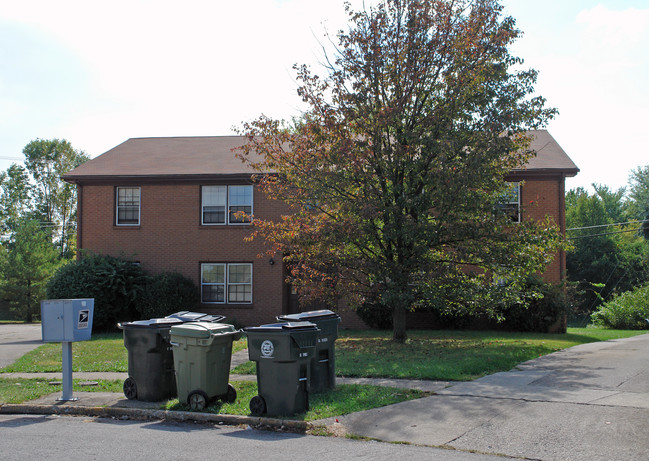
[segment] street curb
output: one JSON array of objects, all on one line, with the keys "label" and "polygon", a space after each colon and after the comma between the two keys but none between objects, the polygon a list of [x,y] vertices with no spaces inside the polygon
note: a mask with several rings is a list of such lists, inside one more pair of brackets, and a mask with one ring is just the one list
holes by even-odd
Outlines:
[{"label": "street curb", "polygon": [[310,428],[310,424],[304,421],[286,420],[275,418],[242,416],[236,415],[222,415],[205,413],[177,411],[106,407],[92,407],[45,405],[5,404],[0,406],[0,414],[15,414],[62,415],[85,416],[124,419],[147,420],[153,419],[182,422],[193,422],[233,425],[246,425],[260,429],[268,429],[301,433],[305,432]]}]

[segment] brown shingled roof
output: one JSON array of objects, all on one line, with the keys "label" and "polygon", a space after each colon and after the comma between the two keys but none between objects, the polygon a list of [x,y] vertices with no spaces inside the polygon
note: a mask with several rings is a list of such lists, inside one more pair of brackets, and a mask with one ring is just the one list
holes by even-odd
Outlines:
[{"label": "brown shingled roof", "polygon": [[532,157],[524,168],[515,170],[515,172],[524,171],[535,172],[562,173],[568,176],[575,176],[579,171],[579,169],[547,130],[534,130],[529,132],[534,136],[529,148],[536,152],[536,156]]},{"label": "brown shingled roof", "polygon": [[63,179],[73,182],[80,179],[99,179],[119,176],[123,178],[203,176],[251,174],[255,172],[236,157],[232,150],[245,144],[247,138],[239,136],[216,136],[209,137],[132,138],[101,155],[83,164],[64,175]]},{"label": "brown shingled roof", "polygon": [[[239,136],[216,136],[208,137],[132,138],[101,155],[81,165],[63,176],[66,181],[73,182],[85,180],[115,179],[164,178],[192,178],[220,176],[243,176],[253,174],[253,170],[236,156],[232,150],[245,144],[247,138]],[[525,169],[515,171],[541,172],[560,172],[573,177],[579,170],[563,150],[546,130],[533,131],[535,137],[531,147],[537,151],[537,156],[531,159]]]}]

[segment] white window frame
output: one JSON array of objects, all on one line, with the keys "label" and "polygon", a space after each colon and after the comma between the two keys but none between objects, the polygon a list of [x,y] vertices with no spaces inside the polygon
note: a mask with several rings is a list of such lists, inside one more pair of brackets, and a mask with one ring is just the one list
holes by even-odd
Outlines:
[{"label": "white window frame", "polygon": [[[252,302],[253,279],[252,268],[252,264],[248,263],[232,263],[227,265],[227,287],[226,294],[227,298],[227,303],[232,304],[251,304]],[[233,282],[231,275],[231,269],[236,267],[249,267],[249,282]],[[233,301],[231,299],[232,292],[231,289],[236,286],[250,286],[249,295],[249,299],[241,301],[237,300]]]},{"label": "white window frame", "polygon": [[[501,197],[498,204],[499,208],[507,208],[515,206],[516,210],[516,217],[514,218],[513,214],[507,213],[507,211],[503,210],[511,219],[513,223],[521,223],[521,199],[522,191],[520,182],[508,182],[508,190]],[[514,197],[514,190],[516,195],[515,200],[511,199]]]},{"label": "white window frame", "polygon": [[[252,185],[233,185],[228,187],[228,205],[227,209],[228,217],[228,224],[233,225],[249,225],[251,221],[250,217],[249,219],[242,221],[232,221],[231,218],[232,210],[231,212],[232,207],[241,206],[250,207],[250,211],[247,216],[252,216],[253,212],[253,197],[254,191]],[[244,202],[240,203],[236,199],[236,194],[233,199],[233,192],[237,190],[241,190],[243,189],[247,190],[246,194],[249,194],[250,200],[249,204]]]},{"label": "white window frame", "polygon": [[[239,222],[231,218],[231,208],[237,206],[246,206],[250,208],[249,216],[252,216],[254,209],[254,190],[252,185],[205,185],[201,187],[201,224],[206,226],[243,225],[250,225],[251,219]],[[224,206],[225,217],[223,222],[205,222],[206,206]],[[208,188],[218,188],[225,191],[225,201],[215,204],[210,203],[206,198]],[[246,188],[249,192],[250,201],[239,203],[236,199],[235,195],[233,199],[233,193],[238,188]]]},{"label": "white window frame", "polygon": [[[115,190],[116,209],[115,222],[116,226],[140,226],[141,220],[141,187],[126,187],[118,186]],[[127,189],[138,190],[137,205],[137,223],[120,223],[120,208],[129,206],[134,207],[134,205],[120,205],[120,190],[125,190]]]},{"label": "white window frame", "polygon": [[[201,225],[227,225],[228,208],[227,203],[228,190],[227,186],[219,185],[215,185],[211,186],[201,186]],[[206,207],[210,206],[223,206],[223,215],[224,217],[223,222],[205,222]],[[223,196],[223,203],[212,203],[207,199],[211,194],[208,193],[210,189],[214,189],[223,190],[222,194]]]},{"label": "white window frame", "polygon": [[[201,280],[201,304],[252,304],[253,288],[253,267],[252,263],[201,263],[201,272],[200,276]],[[230,279],[230,269],[237,266],[246,266],[250,268],[250,282],[232,282]],[[250,291],[249,300],[245,301],[230,301],[230,286],[242,286],[244,285],[250,285]],[[206,266],[221,266],[223,269],[223,282],[204,282],[204,270]],[[203,286],[223,286],[223,301],[206,301],[203,297]]]}]

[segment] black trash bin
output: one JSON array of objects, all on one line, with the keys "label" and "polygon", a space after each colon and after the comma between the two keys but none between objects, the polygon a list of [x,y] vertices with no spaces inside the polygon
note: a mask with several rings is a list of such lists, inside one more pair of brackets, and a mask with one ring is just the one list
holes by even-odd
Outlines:
[{"label": "black trash bin", "polygon": [[295,322],[298,321],[308,321],[314,323],[320,331],[318,332],[315,352],[310,361],[310,372],[309,391],[314,393],[323,392],[335,388],[335,341],[338,336],[338,325],[341,320],[339,315],[329,310],[317,310],[294,314],[278,316],[276,320],[281,321]]},{"label": "black trash bin", "polygon": [[259,394],[250,400],[250,411],[254,415],[268,414],[278,416],[286,416],[307,411],[309,407],[308,398],[309,374],[309,362],[314,353],[318,330],[317,326],[310,322],[290,322],[249,327],[245,329],[248,340],[249,359],[256,362],[257,381]]},{"label": "black trash bin", "polygon": [[217,323],[222,321],[226,317],[222,315],[209,314],[186,311],[180,311],[169,315],[164,318],[173,318],[181,320],[183,322],[208,322]]},{"label": "black trash bin", "polygon": [[135,399],[143,401],[160,401],[176,397],[177,391],[172,347],[170,343],[170,330],[172,326],[198,320],[210,322],[217,322],[224,319],[224,316],[185,311],[181,311],[166,317],[122,323],[118,324],[119,328],[123,330],[124,344],[128,352],[128,376],[123,385],[124,394],[129,399]]}]

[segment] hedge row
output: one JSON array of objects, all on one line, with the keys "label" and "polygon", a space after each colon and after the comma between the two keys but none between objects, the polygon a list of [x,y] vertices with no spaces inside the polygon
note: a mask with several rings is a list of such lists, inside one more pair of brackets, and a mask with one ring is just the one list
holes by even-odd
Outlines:
[{"label": "hedge row", "polygon": [[152,275],[146,274],[139,265],[128,259],[96,254],[86,254],[81,258],[71,262],[60,268],[47,285],[47,298],[54,299],[95,298],[93,328],[99,331],[115,329],[117,323],[140,319],[162,317],[171,313],[183,310],[195,310],[199,301],[199,292],[193,281],[178,273],[169,272]]}]

